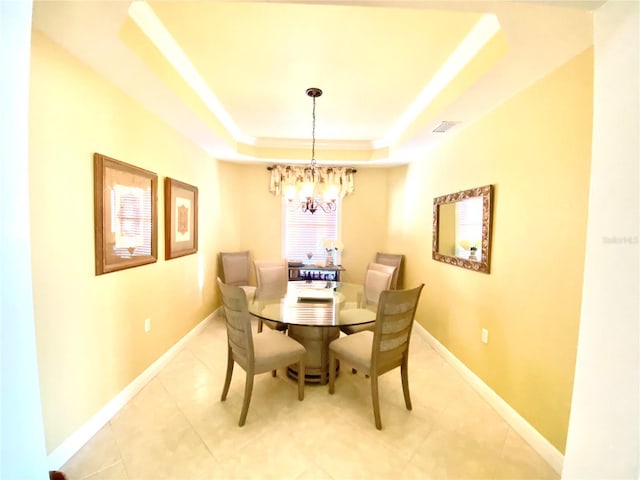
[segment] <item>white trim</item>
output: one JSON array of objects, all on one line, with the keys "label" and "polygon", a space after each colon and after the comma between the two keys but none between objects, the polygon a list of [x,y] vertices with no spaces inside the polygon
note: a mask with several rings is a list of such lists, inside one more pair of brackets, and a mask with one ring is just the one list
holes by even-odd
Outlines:
[{"label": "white trim", "polygon": [[252,144],[254,139],[244,134],[224,107],[215,94],[209,87],[198,71],[147,2],[142,0],[133,2],[129,5],[128,14],[132,19],[191,88],[197,94],[207,107],[233,137],[237,141]]},{"label": "white trim", "polygon": [[[182,348],[187,341],[197,334],[215,317],[222,315],[219,307],[209,315],[160,357],[119,393],[89,420],[71,435],[57,448],[47,456],[47,465],[50,470],[58,470],[76,453],[156,375]],[[413,327],[460,375],[500,414],[509,425],[543,457],[557,473],[561,474],[564,456],[545,438],[510,406],[424,328],[416,321]]]},{"label": "white trim", "polygon": [[504,400],[434,337],[419,323],[415,322],[414,327],[419,334],[477,391],[528,444],[560,475],[562,471],[564,455],[558,450],[516,411]]},{"label": "white trim", "polygon": [[481,16],[472,29],[457,47],[405,111],[386,134],[384,138],[373,142],[374,148],[388,147],[397,141],[400,137],[419,116],[467,65],[475,58],[478,53],[496,34],[500,29],[500,23],[494,14],[485,13]]},{"label": "white trim", "polygon": [[210,314],[163,354],[84,424],[72,434],[59,446],[47,456],[47,463],[49,470],[58,470],[76,453],[116,414],[165,366],[180,351],[187,341],[200,332],[218,313],[219,308]]},{"label": "white trim", "polygon": [[[315,144],[316,148],[331,150],[340,150],[357,151],[376,150],[373,146],[373,142],[369,140],[355,140],[333,139],[316,139]],[[253,145],[260,148],[280,148],[303,149],[311,149],[312,145],[311,139],[258,137],[253,140]],[[306,163],[310,162],[307,159]]]}]

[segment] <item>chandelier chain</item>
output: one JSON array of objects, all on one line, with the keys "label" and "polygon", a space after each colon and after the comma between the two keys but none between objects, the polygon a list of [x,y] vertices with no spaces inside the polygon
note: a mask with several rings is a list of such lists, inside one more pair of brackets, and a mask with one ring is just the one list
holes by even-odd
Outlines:
[{"label": "chandelier chain", "polygon": [[312,151],[311,166],[312,172],[315,172],[316,161],[315,158],[315,137],[316,115],[316,97],[314,96],[311,98],[313,99],[312,122]]},{"label": "chandelier chain", "polygon": [[317,166],[315,155],[316,129],[316,98],[323,94],[322,89],[315,87],[311,87],[306,90],[307,95],[313,99],[312,122],[312,137],[311,160],[309,166],[299,167],[288,166],[284,167],[276,165],[266,168],[272,172],[270,184],[270,190],[277,195],[284,195],[289,202],[299,198],[302,211],[313,213],[320,209],[326,213],[335,212],[337,208],[337,200],[345,195],[353,194],[353,176],[356,170],[352,168],[329,167],[325,169]]}]

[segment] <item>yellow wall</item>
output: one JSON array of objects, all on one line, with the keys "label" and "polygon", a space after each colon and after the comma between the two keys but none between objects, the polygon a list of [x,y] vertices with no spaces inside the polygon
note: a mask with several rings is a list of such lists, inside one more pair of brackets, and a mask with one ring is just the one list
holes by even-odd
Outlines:
[{"label": "yellow wall", "polygon": [[[53,450],[190,330],[213,311],[217,301],[215,286],[216,254],[227,230],[218,226],[226,197],[222,196],[216,162],[123,93],[39,33],[33,32],[30,103],[30,204],[34,309],[47,449]],[[159,178],[158,207],[158,263],[98,276],[94,274],[93,152],[98,152],[155,172]],[[164,261],[163,180],[166,175],[199,187],[199,250],[196,254]],[[144,318],[151,318],[151,332],[144,334]]]},{"label": "yellow wall", "polygon": [[[263,165],[241,165],[215,161],[100,76],[38,33],[34,33],[31,76],[30,187],[34,301],[43,408],[48,451],[56,448],[178,340],[219,305],[215,282],[218,251],[250,249],[254,258],[280,258],[282,219],[281,200],[267,192],[268,174]],[[416,319],[558,448],[564,450],[571,395],[583,265],[592,113],[592,53],[590,49],[467,128],[458,132],[432,152],[408,166],[385,169],[360,169],[356,176],[356,194],[344,199],[341,232],[345,281],[362,281],[365,266],[379,250],[407,255],[402,285],[427,284]],[[199,254],[164,262],[162,188],[158,194],[159,262],[98,277],[94,275],[92,153],[99,152],[158,173],[160,182],[166,175],[200,187]],[[432,200],[436,196],[490,183],[496,185],[491,275],[477,273],[431,261]],[[489,329],[489,345],[480,343],[480,328]],[[144,334],[143,321],[152,318],[152,332]]]},{"label": "yellow wall", "polygon": [[[225,233],[223,242],[220,246],[220,251],[232,251],[249,250],[252,261],[258,259],[282,259],[281,238],[282,224],[281,199],[268,192],[269,173],[264,165],[249,165],[224,162],[217,162],[221,178],[224,178],[224,183],[220,185],[220,195],[224,197],[227,205],[220,226]],[[251,265],[251,281],[255,286],[255,272]],[[222,277],[221,264],[216,273]]]},{"label": "yellow wall", "polygon": [[[269,174],[264,165],[248,165],[222,162],[218,163],[221,178],[226,178],[227,185],[221,185],[221,189],[230,206],[231,215],[222,219],[223,228],[228,230],[223,249],[250,250],[252,259],[277,259],[283,256],[282,236],[283,223],[282,199],[268,192]],[[356,175],[356,194],[343,198],[340,235],[345,247],[342,253],[341,261],[346,270],[340,278],[344,281],[363,282],[366,264],[373,260],[377,251],[385,249],[388,194],[388,175],[385,169],[359,170]]]},{"label": "yellow wall", "polygon": [[344,244],[344,249],[341,261],[347,270],[341,274],[341,280],[349,282],[364,282],[366,265],[374,260],[376,251],[385,251],[392,254],[386,247],[387,229],[386,221],[388,209],[388,177],[386,169],[359,169],[356,174],[355,181],[355,193],[343,199],[343,206],[341,224],[341,237]]},{"label": "yellow wall", "polygon": [[[390,172],[389,244],[391,249],[407,253],[406,283],[410,286],[422,282],[426,284],[417,318],[422,325],[508,403],[558,449],[564,451],[568,425],[577,342],[585,245],[592,127],[593,51],[589,49],[452,137],[426,156],[405,167],[397,167]],[[431,260],[433,197],[487,184],[495,185],[491,271],[488,276]],[[484,326],[490,332],[488,345],[481,344],[481,330]]]},{"label": "yellow wall", "polygon": [[455,256],[456,254],[456,247],[457,203],[447,203],[439,205],[438,232],[438,252],[446,255]]},{"label": "yellow wall", "polygon": [[[250,249],[253,258],[281,258],[282,201],[267,191],[269,175],[264,165],[242,165],[216,161],[105,80],[38,32],[33,33],[30,102],[30,186],[34,306],[47,448],[50,453],[101,409],[142,372],[219,305],[215,276],[219,274],[217,252]],[[98,152],[158,173],[159,180],[158,203],[159,261],[153,264],[99,276],[94,275],[93,152]],[[358,195],[346,199],[343,237],[348,248],[343,257],[354,279],[383,244],[386,233],[387,176],[384,170],[359,173]],[[199,253],[165,262],[162,181],[166,175],[199,187]],[[144,334],[144,318],[151,318],[151,332]],[[362,228],[370,233],[361,240]]]}]

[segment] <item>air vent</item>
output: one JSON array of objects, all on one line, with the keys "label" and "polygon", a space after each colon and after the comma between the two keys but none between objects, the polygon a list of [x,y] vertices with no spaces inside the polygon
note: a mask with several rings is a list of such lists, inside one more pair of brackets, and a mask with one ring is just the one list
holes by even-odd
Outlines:
[{"label": "air vent", "polygon": [[432,132],[443,133],[445,132],[456,125],[461,122],[451,121],[442,121]]}]

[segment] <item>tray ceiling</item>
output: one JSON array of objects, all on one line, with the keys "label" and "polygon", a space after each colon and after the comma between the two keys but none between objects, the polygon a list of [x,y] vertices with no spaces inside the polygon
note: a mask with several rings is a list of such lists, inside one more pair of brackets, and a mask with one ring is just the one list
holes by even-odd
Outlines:
[{"label": "tray ceiling", "polygon": [[[272,2],[203,1],[93,2],[35,1],[33,26],[54,40],[220,160],[256,162],[307,162],[310,158],[312,100],[304,92],[311,86],[324,90],[316,105],[316,157],[319,163],[381,166],[408,162],[473,121],[537,79],[544,76],[592,44],[591,10],[604,2],[490,2],[398,1]],[[457,123],[445,133],[432,132],[443,120]]]}]

